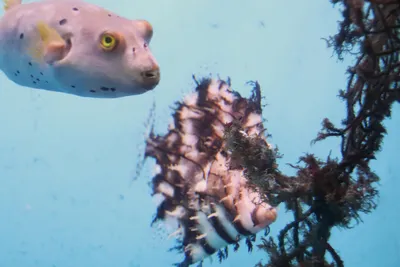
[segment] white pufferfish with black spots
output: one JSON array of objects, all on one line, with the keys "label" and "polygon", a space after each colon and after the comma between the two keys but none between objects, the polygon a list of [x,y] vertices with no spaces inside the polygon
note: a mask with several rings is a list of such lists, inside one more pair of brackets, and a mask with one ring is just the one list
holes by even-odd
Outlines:
[{"label": "white pufferfish with black spots", "polygon": [[147,20],[132,20],[121,17],[107,10],[81,0],[45,0],[38,2],[22,4],[22,0],[3,0],[5,13],[0,20],[0,70],[11,80],[17,84],[27,87],[65,93],[82,97],[101,98],[115,98],[142,94],[153,89],[160,83],[160,68],[149,47],[153,34],[153,28]]}]

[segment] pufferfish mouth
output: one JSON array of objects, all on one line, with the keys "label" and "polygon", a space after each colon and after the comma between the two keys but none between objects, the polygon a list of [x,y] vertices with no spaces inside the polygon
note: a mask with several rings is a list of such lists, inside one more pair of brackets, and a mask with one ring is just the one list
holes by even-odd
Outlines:
[{"label": "pufferfish mouth", "polygon": [[152,68],[152,69],[144,71],[141,72],[142,86],[145,90],[151,90],[153,89],[159,84],[160,80],[160,70],[158,66],[156,66]]}]

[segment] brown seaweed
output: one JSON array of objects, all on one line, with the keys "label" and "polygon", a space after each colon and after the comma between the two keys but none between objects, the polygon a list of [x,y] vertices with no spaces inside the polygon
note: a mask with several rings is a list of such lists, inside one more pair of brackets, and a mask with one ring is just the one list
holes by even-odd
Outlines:
[{"label": "brown seaweed", "polygon": [[[343,18],[339,23],[339,33],[326,39],[328,46],[332,47],[341,61],[347,53],[356,58],[356,63],[348,68],[348,81],[345,90],[339,91],[339,96],[345,104],[346,116],[342,121],[341,126],[336,126],[326,117],[322,123],[322,129],[313,142],[318,142],[331,137],[339,137],[341,141],[341,157],[321,159],[310,153],[299,158],[299,163],[290,165],[298,171],[295,176],[288,176],[280,171],[275,161],[279,154],[277,150],[273,150],[265,140],[265,136],[261,131],[254,135],[244,135],[243,122],[240,116],[235,116],[231,122],[224,125],[224,137],[212,146],[198,148],[228,153],[235,167],[242,169],[249,185],[268,203],[272,206],[284,205],[293,214],[294,220],[290,222],[282,229],[277,237],[262,237],[258,248],[265,250],[268,255],[266,264],[258,263],[257,267],[317,267],[334,266],[341,267],[346,265],[329,241],[332,229],[336,227],[345,228],[353,227],[362,221],[360,215],[371,213],[377,206],[376,201],[379,193],[376,187],[380,177],[371,170],[369,165],[379,151],[386,132],[383,121],[391,116],[392,103],[400,102],[400,65],[399,61],[400,43],[400,2],[392,0],[331,0],[332,4],[341,4]],[[246,105],[252,106],[252,111],[262,113],[261,88],[257,82],[253,82],[253,94],[249,99],[245,99]],[[207,79],[197,83],[197,92],[206,91],[211,81]],[[222,249],[216,253],[221,260],[228,256],[228,249]],[[246,243],[251,251],[255,240],[254,236],[247,239]],[[160,140],[161,137],[152,134],[149,140]],[[164,205],[177,205],[172,202]],[[182,244],[178,247],[183,252]],[[182,194],[182,199],[188,199]],[[161,218],[162,214],[155,216]],[[169,160],[177,160],[173,157]]]}]

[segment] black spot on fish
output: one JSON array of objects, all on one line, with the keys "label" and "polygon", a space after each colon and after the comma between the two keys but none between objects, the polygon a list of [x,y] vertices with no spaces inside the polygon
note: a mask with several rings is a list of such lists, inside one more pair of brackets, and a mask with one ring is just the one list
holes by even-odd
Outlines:
[{"label": "black spot on fish", "polygon": [[31,66],[32,66],[32,63],[30,62],[27,63]]},{"label": "black spot on fish", "polygon": [[110,17],[113,15],[109,14],[107,15]]},{"label": "black spot on fish", "polygon": [[79,9],[75,7],[71,9],[74,11],[78,11]]},{"label": "black spot on fish", "polygon": [[38,78],[36,78],[36,81],[40,82],[40,79]]},{"label": "black spot on fish", "polygon": [[117,90],[114,88],[110,88],[111,91],[114,92]]},{"label": "black spot on fish", "polygon": [[32,75],[29,76],[32,78],[34,78],[34,76]]},{"label": "black spot on fish", "polygon": [[42,74],[44,73],[40,72],[41,75],[44,75]]},{"label": "black spot on fish", "polygon": [[103,91],[109,91],[110,89],[106,87],[101,87],[100,89]]},{"label": "black spot on fish", "polygon": [[48,83],[47,79],[45,82],[46,83]]},{"label": "black spot on fish", "polygon": [[32,84],[37,84],[37,82],[35,81],[31,81],[34,83]]},{"label": "black spot on fish", "polygon": [[60,23],[58,24],[63,25],[67,23],[67,19],[63,19],[58,22]]},{"label": "black spot on fish", "polygon": [[24,34],[22,32],[19,37],[21,39],[25,38],[24,37]]},{"label": "black spot on fish", "polygon": [[15,72],[18,74],[20,74],[20,71],[18,70]]},{"label": "black spot on fish", "polygon": [[95,93],[97,91],[93,90],[90,90],[90,92]]},{"label": "black spot on fish", "polygon": [[77,87],[75,85],[71,85],[72,89],[73,88]]}]

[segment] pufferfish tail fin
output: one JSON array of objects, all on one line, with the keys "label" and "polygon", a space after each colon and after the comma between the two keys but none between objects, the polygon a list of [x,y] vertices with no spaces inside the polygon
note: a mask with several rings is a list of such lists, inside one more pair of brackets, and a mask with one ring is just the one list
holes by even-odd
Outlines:
[{"label": "pufferfish tail fin", "polygon": [[5,11],[6,11],[13,7],[21,4],[22,2],[22,0],[3,0],[4,3],[3,7]]}]

